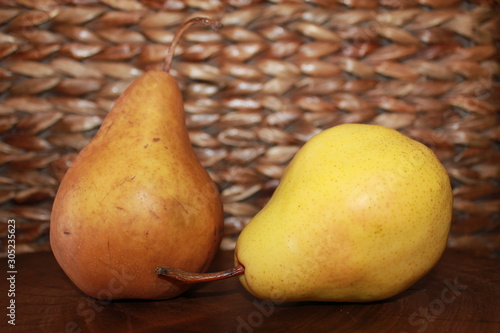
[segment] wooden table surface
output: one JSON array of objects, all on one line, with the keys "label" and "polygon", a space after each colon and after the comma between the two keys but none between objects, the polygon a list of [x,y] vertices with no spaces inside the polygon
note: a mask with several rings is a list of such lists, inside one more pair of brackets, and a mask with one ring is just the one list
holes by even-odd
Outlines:
[{"label": "wooden table surface", "polygon": [[[500,260],[478,257],[465,253],[447,250],[438,265],[426,276],[405,292],[389,300],[365,304],[329,303],[298,303],[279,305],[254,298],[243,289],[237,279],[233,279],[197,285],[185,294],[175,299],[164,301],[117,301],[105,303],[86,297],[73,285],[60,268],[50,252],[35,253],[18,255],[16,259],[17,271],[15,284],[16,326],[8,325],[5,313],[1,315],[0,332],[215,332],[440,332],[500,332]],[[233,252],[220,251],[212,268],[213,271],[231,267]],[[7,300],[6,287],[2,287],[2,311],[6,312]],[[2,286],[6,286],[4,276]]]}]

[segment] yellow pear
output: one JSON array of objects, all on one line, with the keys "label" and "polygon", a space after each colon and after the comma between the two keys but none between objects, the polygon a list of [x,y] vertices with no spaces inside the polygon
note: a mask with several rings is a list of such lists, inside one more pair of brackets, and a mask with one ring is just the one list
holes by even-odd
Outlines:
[{"label": "yellow pear", "polygon": [[240,279],[245,288],[254,295],[266,299],[293,301],[371,301],[384,299],[396,295],[409,287],[430,270],[437,262],[446,246],[452,214],[452,194],[449,178],[445,169],[430,149],[392,129],[375,125],[345,124],[326,130],[314,137],[300,149],[287,168],[279,185],[268,204],[246,226],[238,239],[235,253],[236,261],[246,269]]},{"label": "yellow pear", "polygon": [[277,188],[269,202],[245,227],[238,238],[235,251],[235,268],[224,272],[191,275],[174,269],[161,267],[156,270],[158,274],[172,277],[182,281],[200,281],[238,275],[243,286],[252,294],[260,298],[276,301],[319,301],[364,302],[386,299],[405,290],[429,271],[438,261],[446,247],[452,212],[452,193],[449,177],[444,167],[430,149],[392,129],[376,125],[346,124],[326,130],[315,136],[300,149],[287,168]]},{"label": "yellow pear", "polygon": [[161,263],[199,272],[207,271],[221,241],[223,222],[222,206],[218,190],[206,171],[200,163],[191,145],[185,123],[182,97],[177,83],[171,75],[161,70],[150,70],[131,84],[117,101],[106,117],[94,138],[78,155],[61,182],[52,208],[50,236],[51,247],[59,264],[76,286],[89,296],[104,299],[163,299],[175,297],[187,289],[190,285],[158,278],[153,268]]}]

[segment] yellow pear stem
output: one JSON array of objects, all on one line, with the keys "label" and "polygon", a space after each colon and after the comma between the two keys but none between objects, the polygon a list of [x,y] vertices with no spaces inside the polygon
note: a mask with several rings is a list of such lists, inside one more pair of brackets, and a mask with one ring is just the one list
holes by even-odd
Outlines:
[{"label": "yellow pear stem", "polygon": [[180,38],[184,31],[194,24],[200,23],[209,27],[214,30],[218,30],[222,28],[222,24],[218,20],[212,19],[205,17],[194,17],[182,24],[175,34],[167,53],[164,64],[164,71],[169,72],[174,54],[175,48]]},{"label": "yellow pear stem", "polygon": [[179,281],[192,284],[195,283],[207,282],[229,278],[240,275],[244,274],[244,267],[238,264],[237,266],[224,271],[209,273],[198,273],[188,272],[177,268],[169,267],[159,267],[155,270],[157,275],[161,276],[165,276],[173,279]]}]

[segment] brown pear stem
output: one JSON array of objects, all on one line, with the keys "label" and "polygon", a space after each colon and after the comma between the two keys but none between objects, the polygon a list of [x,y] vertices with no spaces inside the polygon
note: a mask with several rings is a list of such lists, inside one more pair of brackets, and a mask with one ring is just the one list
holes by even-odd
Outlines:
[{"label": "brown pear stem", "polygon": [[157,275],[161,276],[165,276],[173,279],[179,281],[192,284],[194,283],[207,282],[224,279],[244,274],[244,267],[238,264],[237,266],[224,271],[211,273],[194,273],[171,267],[159,267],[155,270]]},{"label": "brown pear stem", "polygon": [[182,24],[181,26],[175,34],[167,53],[164,64],[164,71],[169,72],[171,65],[174,53],[175,48],[180,38],[184,31],[194,24],[200,23],[210,27],[210,28],[214,30],[218,30],[222,28],[221,22],[217,20],[204,17],[194,17]]}]

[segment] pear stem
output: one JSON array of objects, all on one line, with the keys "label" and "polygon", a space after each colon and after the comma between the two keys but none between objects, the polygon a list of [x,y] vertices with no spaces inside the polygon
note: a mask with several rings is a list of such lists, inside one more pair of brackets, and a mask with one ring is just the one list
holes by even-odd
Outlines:
[{"label": "pear stem", "polygon": [[157,275],[161,276],[165,276],[173,279],[179,281],[192,284],[196,283],[207,282],[229,278],[240,275],[244,274],[244,267],[238,264],[236,267],[223,271],[211,273],[197,273],[189,272],[179,269],[171,267],[158,267],[155,271]]},{"label": "pear stem", "polygon": [[217,20],[204,17],[194,17],[183,23],[174,36],[165,58],[164,67],[163,66],[164,71],[169,72],[174,54],[174,50],[180,39],[180,38],[184,31],[194,24],[200,23],[209,27],[214,30],[218,30],[222,28],[221,22]]}]

